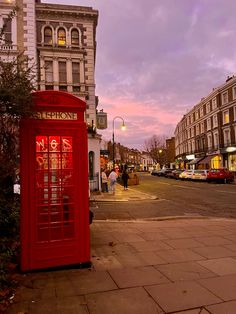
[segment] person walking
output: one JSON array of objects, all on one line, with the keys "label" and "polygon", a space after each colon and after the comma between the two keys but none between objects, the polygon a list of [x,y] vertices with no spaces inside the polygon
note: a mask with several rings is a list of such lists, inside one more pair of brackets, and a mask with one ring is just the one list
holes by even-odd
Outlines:
[{"label": "person walking", "polygon": [[102,187],[102,192],[108,192],[108,179],[104,169],[103,169],[101,173]]},{"label": "person walking", "polygon": [[128,182],[129,176],[126,170],[124,170],[122,174],[122,178],[124,189],[125,190],[129,189],[128,188]]},{"label": "person walking", "polygon": [[116,173],[114,169],[112,169],[111,173],[109,175],[108,179],[110,182],[110,190],[113,194],[114,195],[115,195],[116,187],[117,174]]}]

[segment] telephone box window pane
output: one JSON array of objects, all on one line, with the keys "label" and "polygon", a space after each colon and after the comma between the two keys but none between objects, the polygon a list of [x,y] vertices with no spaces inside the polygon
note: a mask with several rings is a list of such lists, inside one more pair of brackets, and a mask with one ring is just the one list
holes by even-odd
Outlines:
[{"label": "telephone box window pane", "polygon": [[70,137],[62,137],[62,152],[70,152],[74,151],[71,149],[73,148],[72,143],[72,138]]},{"label": "telephone box window pane", "polygon": [[[60,169],[61,167],[61,158],[60,154],[56,153],[51,153],[49,156],[49,168],[52,169]],[[56,177],[55,179],[55,175],[53,176],[52,177],[55,182]]]},{"label": "telephone box window pane", "polygon": [[74,232],[75,228],[75,226],[74,222],[71,222],[66,225],[64,225],[64,238],[67,239],[73,238],[75,236]]},{"label": "telephone box window pane", "polygon": [[54,223],[50,229],[51,233],[51,239],[52,241],[64,239],[63,238],[62,226],[61,223],[55,223],[55,225]]},{"label": "telephone box window pane", "polygon": [[48,137],[46,136],[36,136],[36,152],[47,152],[48,150]]},{"label": "telephone box window pane", "polygon": [[48,154],[44,154],[38,153],[36,155],[36,169],[39,170],[43,170],[48,169]]},{"label": "telephone box window pane", "polygon": [[70,153],[63,153],[62,156],[62,169],[72,169],[73,165],[72,154]]},{"label": "telephone box window pane", "polygon": [[48,242],[50,238],[49,237],[49,228],[46,224],[46,226],[42,225],[39,225],[38,228],[38,241],[43,242]]},{"label": "telephone box window pane", "polygon": [[60,152],[60,136],[49,136],[49,151],[52,152]]}]

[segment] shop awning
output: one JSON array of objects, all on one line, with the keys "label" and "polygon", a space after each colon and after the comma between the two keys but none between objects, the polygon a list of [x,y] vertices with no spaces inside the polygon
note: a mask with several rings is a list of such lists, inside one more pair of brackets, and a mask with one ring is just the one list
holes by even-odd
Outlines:
[{"label": "shop awning", "polygon": [[199,164],[209,164],[209,163],[214,156],[208,156],[206,157],[199,162]]},{"label": "shop awning", "polygon": [[203,157],[199,158],[196,158],[189,162],[188,164],[191,165],[199,163],[203,158]]}]

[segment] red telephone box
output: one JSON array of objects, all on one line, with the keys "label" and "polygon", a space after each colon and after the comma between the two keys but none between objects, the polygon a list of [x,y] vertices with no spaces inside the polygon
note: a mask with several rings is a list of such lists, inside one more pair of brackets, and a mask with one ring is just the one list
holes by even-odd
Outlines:
[{"label": "red telephone box", "polygon": [[70,94],[56,91],[38,91],[33,94],[35,113],[33,118],[22,120],[20,131],[21,169],[21,244],[22,250],[21,267],[23,271],[76,264],[90,264],[89,216],[88,183],[87,131],[84,116],[86,105],[82,100]]}]

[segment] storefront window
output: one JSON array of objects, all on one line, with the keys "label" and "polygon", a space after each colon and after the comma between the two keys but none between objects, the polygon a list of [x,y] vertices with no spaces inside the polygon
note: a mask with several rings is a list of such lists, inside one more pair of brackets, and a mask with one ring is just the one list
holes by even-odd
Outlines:
[{"label": "storefront window", "polygon": [[236,171],[236,153],[232,154],[230,154],[229,157],[229,170],[232,171]]}]

